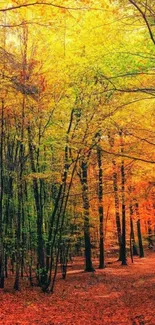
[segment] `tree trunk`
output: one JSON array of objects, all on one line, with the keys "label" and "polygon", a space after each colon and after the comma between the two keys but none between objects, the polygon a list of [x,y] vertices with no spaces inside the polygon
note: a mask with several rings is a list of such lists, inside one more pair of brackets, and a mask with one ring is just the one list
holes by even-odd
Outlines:
[{"label": "tree trunk", "polygon": [[16,273],[14,287],[15,290],[19,290],[19,274],[21,266],[21,247],[22,249],[21,235],[23,231],[21,231],[21,228],[23,216],[22,213],[24,213],[23,191],[23,182],[24,162],[24,142],[23,144],[24,139],[24,135],[25,107],[25,94],[23,97],[22,111],[21,126],[21,137],[19,155],[19,170],[17,171],[18,175],[18,206],[17,219],[16,238]]},{"label": "tree trunk", "polygon": [[[122,199],[122,240],[121,251],[122,265],[127,265],[126,256],[126,214],[125,197],[125,173],[124,160],[122,160],[121,167],[121,181]],[[124,149],[123,139],[122,130],[120,130],[120,139],[121,149],[121,153],[123,153]]]},{"label": "tree trunk", "polygon": [[16,270],[15,279],[14,288],[15,290],[19,290],[19,277],[20,271],[21,253],[20,251],[21,247],[21,214],[21,209],[22,211],[21,204],[21,192],[22,188],[21,183],[18,190],[18,206],[17,219],[16,236]]},{"label": "tree trunk", "polygon": [[137,248],[135,240],[134,230],[133,223],[133,209],[131,203],[129,207],[130,213],[130,226],[131,242],[131,247],[133,256],[137,256],[138,254]]},{"label": "tree trunk", "polygon": [[101,151],[100,146],[97,146],[97,156],[99,173],[98,182],[99,182],[98,189],[98,196],[99,204],[98,208],[99,216],[99,227],[100,243],[99,248],[100,246],[99,257],[99,268],[102,269],[105,267],[104,260],[104,218],[103,201],[103,175],[102,164]]},{"label": "tree trunk", "polygon": [[82,175],[81,179],[82,185],[82,197],[83,201],[84,217],[84,232],[85,250],[85,270],[86,272],[90,272],[94,271],[94,269],[92,265],[91,253],[91,249],[90,230],[89,209],[88,187],[87,171],[88,165],[87,167],[87,162],[83,161],[82,160],[81,167]]},{"label": "tree trunk", "polygon": [[122,260],[121,251],[122,242],[121,227],[120,215],[119,208],[119,203],[118,186],[118,178],[116,168],[116,164],[115,160],[112,161],[113,165],[113,170],[114,168],[113,175],[113,183],[114,193],[115,207],[115,211],[116,225],[117,233],[119,248],[119,261],[121,261]]},{"label": "tree trunk", "polygon": [[137,232],[138,236],[139,250],[139,257],[142,258],[144,257],[144,252],[142,240],[141,230],[140,219],[139,210],[139,206],[137,202],[136,205],[136,213],[138,218],[137,223]]},{"label": "tree trunk", "polygon": [[[123,260],[122,259],[121,253],[122,243],[121,224],[120,215],[119,206],[119,202],[118,185],[118,178],[116,166],[116,162],[113,158],[112,162],[113,166],[113,182],[114,196],[115,210],[115,214],[116,224],[117,234],[119,249],[119,261]],[[114,137],[112,136],[111,135],[109,131],[108,133],[109,143],[112,150],[114,146]]]},{"label": "tree trunk", "polygon": [[[44,246],[43,233],[43,216],[41,204],[40,199],[40,193],[39,189],[38,180],[34,178],[33,181],[33,188],[35,203],[37,215],[37,268],[38,274],[37,274],[39,282],[39,283],[41,286],[45,284],[47,280],[47,276],[45,268]],[[29,125],[28,128],[28,135],[29,147],[31,166],[32,172],[35,173],[36,171],[34,156],[33,151],[33,147],[31,135],[31,130]]]},{"label": "tree trunk", "polygon": [[4,167],[3,156],[4,135],[4,101],[2,98],[1,105],[1,113],[2,111],[1,118],[1,130],[0,149],[0,288],[4,288],[4,250],[3,231],[3,171]]},{"label": "tree trunk", "polygon": [[141,232],[140,219],[138,219],[137,222],[137,229],[138,235],[139,249],[139,256],[140,258],[144,257],[144,252],[143,248],[142,239]]}]

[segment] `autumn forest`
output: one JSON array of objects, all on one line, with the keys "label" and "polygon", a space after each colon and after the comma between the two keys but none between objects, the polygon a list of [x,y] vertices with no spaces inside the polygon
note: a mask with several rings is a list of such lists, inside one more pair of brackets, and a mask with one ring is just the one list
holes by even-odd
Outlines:
[{"label": "autumn forest", "polygon": [[151,0],[58,0],[54,1],[0,0],[0,7],[0,302],[0,324],[9,325],[53,325],[57,324],[62,325],[154,325],[155,247],[155,83],[155,2]]}]

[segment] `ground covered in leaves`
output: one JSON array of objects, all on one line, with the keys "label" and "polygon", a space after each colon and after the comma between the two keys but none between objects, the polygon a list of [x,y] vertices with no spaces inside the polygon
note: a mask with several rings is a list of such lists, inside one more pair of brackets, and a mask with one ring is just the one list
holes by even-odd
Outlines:
[{"label": "ground covered in leaves", "polygon": [[81,259],[75,260],[75,266],[69,269],[67,279],[63,280],[58,277],[54,294],[50,295],[42,293],[39,288],[33,287],[31,288],[27,285],[23,286],[20,292],[14,292],[10,288],[10,280],[7,280],[5,290],[0,292],[0,325],[33,325],[37,324],[42,325],[79,325],[77,324],[86,325],[155,325],[155,252],[152,252],[143,259],[135,258],[134,265],[128,260],[128,266],[120,266],[120,263],[112,258],[103,271],[98,269],[93,273],[86,273],[81,270]]}]

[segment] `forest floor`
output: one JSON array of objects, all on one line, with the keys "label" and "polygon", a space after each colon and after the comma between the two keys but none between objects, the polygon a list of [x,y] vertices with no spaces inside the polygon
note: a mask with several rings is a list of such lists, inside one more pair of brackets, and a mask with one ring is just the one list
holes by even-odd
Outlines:
[{"label": "forest floor", "polygon": [[109,260],[105,269],[103,270],[96,269],[93,273],[84,273],[81,268],[83,262],[81,258],[77,258],[73,264],[69,269],[66,280],[61,279],[58,275],[54,294],[45,294],[41,292],[39,288],[29,286],[22,284],[20,292],[14,292],[10,287],[10,280],[6,280],[6,289],[0,292],[0,325],[79,325],[155,325],[155,252],[148,252],[145,258],[141,259],[136,257],[133,264],[128,260],[128,266],[121,266],[120,263],[113,258]]}]

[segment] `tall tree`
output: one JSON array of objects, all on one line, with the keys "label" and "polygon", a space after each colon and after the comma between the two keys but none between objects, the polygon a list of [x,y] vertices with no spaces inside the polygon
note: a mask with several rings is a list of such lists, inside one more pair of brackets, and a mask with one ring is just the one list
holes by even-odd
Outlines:
[{"label": "tall tree", "polygon": [[99,268],[102,269],[105,267],[104,258],[104,219],[103,200],[103,178],[102,159],[102,153],[100,145],[100,143],[98,143],[97,148],[97,159],[99,172],[98,181],[98,196],[99,204],[98,208],[99,216],[99,233],[100,237],[99,252]]}]

